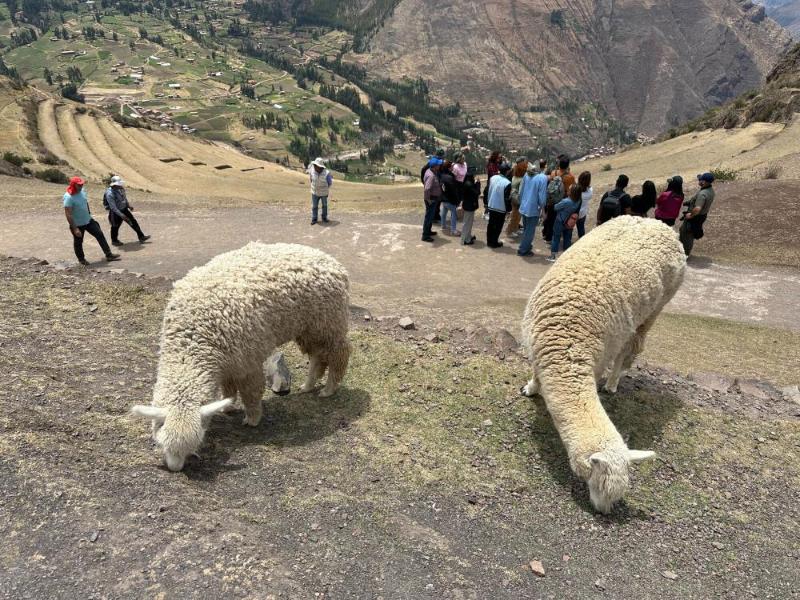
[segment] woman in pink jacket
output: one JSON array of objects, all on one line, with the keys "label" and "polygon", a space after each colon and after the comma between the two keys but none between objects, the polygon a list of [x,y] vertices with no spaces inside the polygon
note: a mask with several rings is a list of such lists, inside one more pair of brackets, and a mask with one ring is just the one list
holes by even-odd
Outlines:
[{"label": "woman in pink jacket", "polygon": [[674,176],[668,180],[667,190],[661,193],[656,200],[655,218],[670,226],[674,226],[684,201],[683,184],[682,176]]}]

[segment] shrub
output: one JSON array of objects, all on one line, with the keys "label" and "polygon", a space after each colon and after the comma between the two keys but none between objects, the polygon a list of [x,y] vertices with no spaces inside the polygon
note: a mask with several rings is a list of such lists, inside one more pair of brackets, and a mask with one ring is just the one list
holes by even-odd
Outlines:
[{"label": "shrub", "polygon": [[53,168],[49,168],[44,170],[36,172],[34,176],[39,179],[52,183],[65,184],[69,183],[69,177],[60,170]]},{"label": "shrub", "polygon": [[610,171],[612,170],[612,166],[610,163],[606,163],[608,164],[604,164],[601,168],[601,171],[606,172]]},{"label": "shrub", "polygon": [[736,180],[738,175],[736,171],[732,169],[719,167],[721,168],[713,169],[711,172],[714,177],[716,181],[731,181]]},{"label": "shrub", "polygon": [[778,179],[780,175],[782,170],[780,166],[774,163],[767,166],[764,173],[764,179],[771,180]]},{"label": "shrub", "polygon": [[20,156],[12,152],[8,151],[3,154],[3,159],[8,162],[18,167],[22,167],[24,162],[29,162],[30,160],[29,158]]},{"label": "shrub", "polygon": [[566,24],[564,10],[560,9],[553,9],[550,14],[550,24],[557,26],[563,29]]},{"label": "shrub", "polygon": [[46,149],[45,149],[40,153],[38,161],[42,164],[53,166],[67,164],[53,154],[53,153]]}]

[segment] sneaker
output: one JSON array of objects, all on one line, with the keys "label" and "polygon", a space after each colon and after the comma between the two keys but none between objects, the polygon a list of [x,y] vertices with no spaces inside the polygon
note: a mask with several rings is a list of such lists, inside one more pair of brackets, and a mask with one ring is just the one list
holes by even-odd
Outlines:
[{"label": "sneaker", "polygon": [[84,258],[85,259],[80,259],[78,260],[79,264],[83,265],[84,266],[89,266],[89,261]]},{"label": "sneaker", "polygon": [[519,253],[518,251],[518,256],[523,257],[527,257],[534,256],[534,252],[533,251],[529,251],[525,253]]},{"label": "sneaker", "polygon": [[111,244],[118,247],[121,246],[123,246],[123,244],[121,241],[117,240],[112,240]]},{"label": "sneaker", "polygon": [[548,262],[555,262],[557,259],[558,258],[554,255],[552,255],[544,259]]},{"label": "sneaker", "polygon": [[474,240],[470,240],[472,241],[464,242],[463,241],[463,245],[474,245]]},{"label": "sneaker", "polygon": [[327,218],[323,218],[322,221],[324,223],[329,223],[329,219]]},{"label": "sneaker", "polygon": [[438,232],[434,231],[431,231],[429,235],[431,236],[435,236],[438,235]]},{"label": "sneaker", "polygon": [[496,242],[498,243],[493,245],[487,244],[487,245],[492,248],[500,248],[504,246],[503,242]]},{"label": "sneaker", "polygon": [[145,242],[151,238],[151,236],[149,235],[144,235],[139,239],[139,243],[142,244],[146,243]]},{"label": "sneaker", "polygon": [[111,254],[106,255],[106,260],[107,262],[111,262],[120,260],[120,255],[111,253]]},{"label": "sneaker", "polygon": [[430,243],[434,242],[434,239],[431,237],[423,237],[421,241]]},{"label": "sneaker", "polygon": [[471,238],[470,242],[473,243],[476,241],[476,236],[472,235],[474,236],[471,236]]},{"label": "sneaker", "polygon": [[312,220],[310,224],[311,225],[315,225],[317,224],[317,220]]},{"label": "sneaker", "polygon": [[455,236],[461,236],[462,234],[462,232],[457,230],[456,231],[452,231],[452,235]]}]

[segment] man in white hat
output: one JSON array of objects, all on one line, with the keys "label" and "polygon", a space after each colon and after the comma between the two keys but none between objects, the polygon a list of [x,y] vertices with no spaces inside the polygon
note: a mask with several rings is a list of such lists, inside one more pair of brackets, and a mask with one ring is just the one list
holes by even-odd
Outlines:
[{"label": "man in white hat", "polygon": [[322,158],[317,157],[311,164],[308,171],[310,179],[311,192],[312,198],[312,214],[311,225],[315,225],[318,220],[318,212],[320,200],[322,203],[322,223],[328,223],[328,199],[333,180],[330,172],[326,167]]},{"label": "man in white hat", "polygon": [[103,201],[105,209],[109,211],[109,220],[111,227],[111,238],[113,246],[122,246],[123,244],[119,240],[119,230],[123,222],[127,223],[135,232],[140,243],[144,244],[151,236],[143,233],[137,221],[132,213],[133,208],[128,202],[124,187],[125,183],[121,176],[115,175],[111,178],[110,184],[104,195]]}]

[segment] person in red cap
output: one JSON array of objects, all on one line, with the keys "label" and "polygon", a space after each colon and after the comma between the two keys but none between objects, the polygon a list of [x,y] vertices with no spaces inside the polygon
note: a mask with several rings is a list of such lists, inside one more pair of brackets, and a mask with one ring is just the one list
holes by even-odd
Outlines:
[{"label": "person in red cap", "polygon": [[119,260],[120,255],[112,253],[100,226],[92,217],[89,209],[87,196],[84,189],[85,181],[79,177],[73,177],[70,181],[63,198],[63,204],[67,220],[73,237],[74,251],[80,264],[85,265],[89,264],[84,255],[83,246],[84,233],[87,232],[97,240],[108,262]]}]

